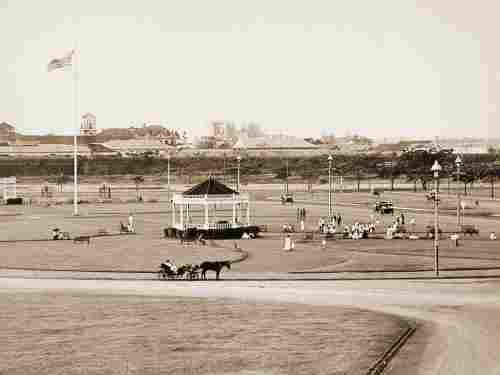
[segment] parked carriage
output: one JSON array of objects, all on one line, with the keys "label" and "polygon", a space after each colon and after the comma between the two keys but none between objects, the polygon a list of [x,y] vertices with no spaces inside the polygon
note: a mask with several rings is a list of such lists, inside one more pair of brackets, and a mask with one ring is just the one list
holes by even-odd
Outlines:
[{"label": "parked carriage", "polygon": [[392,201],[377,201],[374,206],[374,211],[379,213],[382,214],[392,214],[394,213],[394,209]]}]

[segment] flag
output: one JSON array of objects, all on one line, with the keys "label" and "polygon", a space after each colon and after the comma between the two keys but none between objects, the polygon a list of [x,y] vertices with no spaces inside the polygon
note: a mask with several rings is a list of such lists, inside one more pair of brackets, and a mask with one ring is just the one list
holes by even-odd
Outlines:
[{"label": "flag", "polygon": [[49,63],[47,68],[49,72],[50,72],[57,69],[61,69],[67,66],[71,66],[72,64],[72,59],[74,54],[74,50],[70,52],[65,56],[61,58],[57,59],[52,59]]}]

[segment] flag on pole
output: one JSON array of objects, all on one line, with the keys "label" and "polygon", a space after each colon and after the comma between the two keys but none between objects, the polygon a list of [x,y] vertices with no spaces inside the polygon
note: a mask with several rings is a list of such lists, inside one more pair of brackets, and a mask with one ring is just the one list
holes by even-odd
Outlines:
[{"label": "flag on pole", "polygon": [[61,69],[72,65],[72,61],[74,53],[74,50],[70,52],[65,56],[61,58],[57,59],[52,59],[49,63],[47,68],[49,73],[50,72],[57,69]]}]

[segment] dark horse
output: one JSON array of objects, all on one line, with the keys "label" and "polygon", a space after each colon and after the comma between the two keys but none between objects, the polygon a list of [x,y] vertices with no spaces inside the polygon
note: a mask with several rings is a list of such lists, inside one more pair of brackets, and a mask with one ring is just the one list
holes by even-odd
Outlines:
[{"label": "dark horse", "polygon": [[200,264],[201,271],[201,278],[203,279],[207,279],[206,276],[206,272],[209,270],[216,272],[216,280],[220,280],[220,273],[223,267],[227,267],[229,270],[231,267],[231,262],[229,261],[205,261]]}]

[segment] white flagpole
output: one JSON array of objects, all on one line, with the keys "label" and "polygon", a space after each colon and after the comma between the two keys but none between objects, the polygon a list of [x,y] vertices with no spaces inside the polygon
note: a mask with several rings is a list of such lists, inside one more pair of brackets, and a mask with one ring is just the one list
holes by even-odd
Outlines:
[{"label": "white flagpole", "polygon": [[77,56],[78,52],[75,47],[75,50],[73,55],[74,61],[73,65],[74,81],[74,107],[75,123],[74,146],[74,195],[73,199],[74,203],[74,216],[78,216],[78,192],[77,169],[77,157],[78,153],[77,148],[77,137],[79,130],[79,122],[78,99],[78,58]]}]

